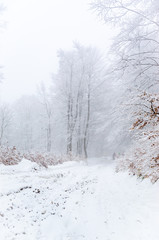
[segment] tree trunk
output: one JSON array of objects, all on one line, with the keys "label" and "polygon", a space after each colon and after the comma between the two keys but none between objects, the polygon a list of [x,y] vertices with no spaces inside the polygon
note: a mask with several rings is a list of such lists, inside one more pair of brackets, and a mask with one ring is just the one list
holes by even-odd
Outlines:
[{"label": "tree trunk", "polygon": [[49,120],[47,132],[47,152],[50,152],[51,150],[51,127],[50,118]]},{"label": "tree trunk", "polygon": [[84,135],[84,153],[86,159],[88,156],[87,150],[88,142],[88,134],[89,128],[90,114],[90,82],[88,85],[87,103],[87,112],[86,125]]}]

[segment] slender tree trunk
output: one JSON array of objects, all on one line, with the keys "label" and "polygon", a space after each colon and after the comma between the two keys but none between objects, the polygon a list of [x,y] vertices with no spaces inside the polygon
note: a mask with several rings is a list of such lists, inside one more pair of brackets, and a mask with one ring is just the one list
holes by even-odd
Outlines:
[{"label": "slender tree trunk", "polygon": [[72,154],[73,146],[72,148],[73,140],[74,123],[75,119],[74,121],[73,106],[74,102],[73,101],[72,83],[73,77],[73,71],[72,67],[73,67],[71,64],[70,80],[69,85],[70,83],[69,88],[68,102],[67,111],[67,154]]},{"label": "slender tree trunk", "polygon": [[77,156],[82,156],[82,142],[81,131],[81,127],[82,123],[81,125],[82,110],[82,107],[79,103],[79,117],[78,122],[77,137],[77,152],[76,150]]},{"label": "slender tree trunk", "polygon": [[88,156],[87,148],[88,144],[88,133],[89,129],[90,115],[90,82],[88,85],[87,103],[87,114],[86,121],[86,125],[84,133],[84,147],[83,145],[84,149],[84,153],[86,159]]},{"label": "slender tree trunk", "polygon": [[49,118],[49,121],[47,131],[47,152],[51,152],[51,123]]},{"label": "slender tree trunk", "polygon": [[72,112],[72,108],[71,104],[72,104],[71,100],[71,96],[70,94],[68,99],[67,114],[67,154],[70,154],[72,151],[72,114],[71,110]]},{"label": "slender tree trunk", "polygon": [[4,118],[2,118],[1,128],[0,139],[0,146],[2,146],[2,143],[4,131]]}]

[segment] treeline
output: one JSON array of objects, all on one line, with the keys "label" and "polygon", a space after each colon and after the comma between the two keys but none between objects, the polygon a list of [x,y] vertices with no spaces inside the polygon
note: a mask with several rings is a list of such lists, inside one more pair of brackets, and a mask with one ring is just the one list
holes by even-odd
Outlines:
[{"label": "treeline", "polygon": [[128,126],[132,135],[132,142],[130,146],[127,150],[119,165],[122,169],[129,168],[131,173],[143,178],[150,177],[154,183],[159,179],[159,155],[158,151],[159,135],[159,82],[159,59],[158,55],[159,51],[159,10],[159,0],[140,0],[136,1],[126,0],[107,0],[93,1],[91,8],[107,23],[111,24],[117,28],[117,35],[114,40],[111,50],[111,53],[115,60],[112,63],[112,68],[114,68],[114,74],[112,76],[117,77],[117,73],[124,88],[122,107],[120,118],[125,117],[125,122],[129,123]]},{"label": "treeline", "polygon": [[0,110],[0,145],[16,146],[16,148],[25,151],[38,151],[71,154],[79,156],[87,157],[91,155],[97,156],[106,154],[107,143],[106,132],[112,122],[110,118],[110,112],[112,104],[110,97],[114,88],[112,81],[108,81],[107,72],[107,68],[104,57],[95,47],[85,47],[75,43],[72,50],[68,51],[61,50],[58,52],[59,66],[58,73],[52,75],[51,86],[45,86],[45,82],[38,86],[37,94],[33,96],[23,96],[11,106],[1,105]]}]

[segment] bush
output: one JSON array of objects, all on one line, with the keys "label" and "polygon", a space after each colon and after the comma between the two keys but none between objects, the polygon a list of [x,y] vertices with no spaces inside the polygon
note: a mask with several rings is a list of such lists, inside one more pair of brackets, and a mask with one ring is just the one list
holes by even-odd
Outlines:
[{"label": "bush", "polygon": [[138,147],[134,147],[130,150],[127,151],[123,157],[118,158],[116,170],[119,171],[128,170],[130,174],[135,175],[143,179],[148,178],[154,183],[155,182],[159,179],[159,135],[156,131],[156,134],[155,134],[151,132],[145,134],[145,137],[138,141]]},{"label": "bush", "polygon": [[5,165],[13,165],[17,164],[24,158],[33,162],[36,162],[38,165],[43,166],[46,168],[50,165],[54,165],[61,164],[68,161],[76,161],[80,160],[79,158],[72,155],[73,154],[64,155],[60,155],[58,156],[50,153],[46,153],[32,152],[22,153],[18,151],[17,151],[16,147],[11,148],[7,147],[0,147],[0,163],[4,164]]},{"label": "bush", "polygon": [[17,164],[21,161],[23,157],[21,153],[17,151],[15,147],[11,148],[7,147],[0,147],[0,163],[4,164],[5,165],[13,165]]}]

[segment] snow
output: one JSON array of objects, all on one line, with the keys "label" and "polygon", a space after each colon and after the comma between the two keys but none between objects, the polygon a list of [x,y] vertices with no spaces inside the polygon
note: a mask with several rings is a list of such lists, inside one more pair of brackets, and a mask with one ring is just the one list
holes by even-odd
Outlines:
[{"label": "snow", "polygon": [[37,166],[27,160],[23,160],[19,165],[11,166],[6,166],[0,165],[0,240],[83,240],[159,240],[159,234],[158,228],[159,220],[159,190],[158,192],[159,183],[153,184],[147,179],[142,181],[125,173],[115,173],[115,162],[104,159],[90,159],[86,162],[68,162],[61,165],[53,166],[47,169],[43,168],[38,168],[35,170]]}]

